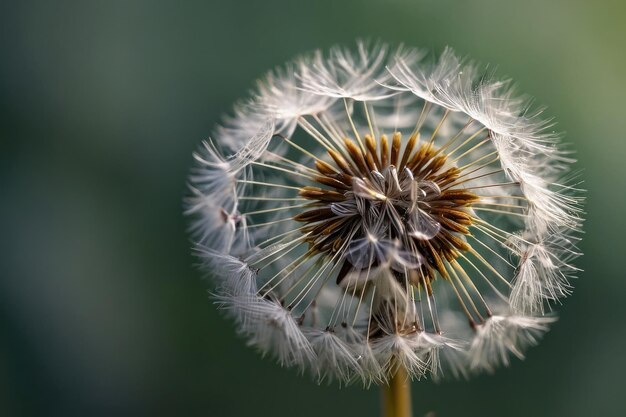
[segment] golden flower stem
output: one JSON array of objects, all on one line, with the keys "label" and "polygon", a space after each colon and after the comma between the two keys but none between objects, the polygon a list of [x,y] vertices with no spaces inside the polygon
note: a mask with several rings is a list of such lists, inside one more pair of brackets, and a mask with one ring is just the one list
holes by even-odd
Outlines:
[{"label": "golden flower stem", "polygon": [[411,406],[411,388],[410,379],[406,370],[403,366],[398,365],[397,369],[387,385],[382,386],[382,417],[412,417]]}]

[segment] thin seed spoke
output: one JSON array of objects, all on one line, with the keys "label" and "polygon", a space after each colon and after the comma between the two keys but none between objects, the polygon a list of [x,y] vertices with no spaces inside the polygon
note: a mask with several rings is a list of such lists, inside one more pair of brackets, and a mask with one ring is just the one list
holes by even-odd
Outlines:
[{"label": "thin seed spoke", "polygon": [[[443,189],[445,190],[452,189],[450,188],[458,187],[463,184],[482,178],[492,175],[496,175],[505,171],[503,169],[499,169],[494,171],[493,171],[475,176],[473,177],[461,179],[461,178],[465,176],[460,176],[457,180],[451,183]],[[483,167],[485,166],[478,168],[479,169],[485,168]]]},{"label": "thin seed spoke", "polygon": [[[470,175],[498,161],[500,156],[496,156],[496,157],[485,163],[473,168],[472,170],[468,171],[463,174],[459,176],[459,179]],[[465,169],[469,168],[469,166],[466,166]]]},{"label": "thin seed spoke", "polygon": [[338,149],[342,149],[344,146],[342,137],[333,126],[324,121],[328,119],[322,119],[317,115],[312,115],[312,117],[315,121],[321,127],[324,132],[336,146]]},{"label": "thin seed spoke", "polygon": [[311,203],[306,203],[304,204],[294,205],[290,206],[286,206],[273,208],[265,209],[243,213],[240,215],[246,216],[255,215],[274,212],[285,210],[290,210],[296,208],[300,208],[310,206]]},{"label": "thin seed spoke", "polygon": [[506,242],[508,238],[507,236],[503,236],[494,231],[484,227],[479,223],[477,222],[477,223],[472,225],[472,227],[486,235],[490,237],[497,242],[503,246],[503,247],[508,248],[506,245]]},{"label": "thin seed spoke", "polygon": [[268,243],[292,234],[296,234],[300,235],[302,231],[306,226],[306,225],[288,231],[274,236],[265,240],[257,245],[258,246],[263,249]]},{"label": "thin seed spoke", "polygon": [[237,180],[237,183],[259,185],[270,187],[274,187],[288,189],[300,191],[301,187],[290,186],[282,184],[263,182],[251,180]]},{"label": "thin seed spoke", "polygon": [[476,322],[473,317],[465,303],[454,283],[453,279],[448,279],[447,281],[451,286],[464,312],[472,324],[476,324]]},{"label": "thin seed spoke", "polygon": [[[463,134],[468,127],[472,125],[475,120],[471,118],[469,118],[468,122],[465,124],[463,126],[458,132],[439,148],[435,154],[435,156],[444,151],[450,146],[456,142]],[[486,128],[483,128],[478,131],[478,135],[479,134]]]},{"label": "thin seed spoke", "polygon": [[517,199],[527,201],[529,200],[527,198],[523,196],[511,195],[482,195],[479,197],[484,198],[498,198],[513,199]]},{"label": "thin seed spoke", "polygon": [[333,132],[333,136],[336,136],[337,141],[341,142],[343,138],[348,136],[347,132],[346,132],[332,120],[328,116],[325,112],[319,117],[322,122],[327,126],[328,126],[329,130]]},{"label": "thin seed spoke", "polygon": [[473,207],[473,210],[477,211],[481,211],[499,214],[505,215],[509,215],[518,217],[526,219],[529,216],[526,214],[503,210],[493,209],[482,207]]},{"label": "thin seed spoke", "polygon": [[281,259],[301,245],[305,243],[303,242],[299,242],[299,243],[289,246],[287,250],[281,253],[280,252],[276,252],[281,254],[275,258],[272,259],[261,267],[258,269],[262,269],[267,268]]},{"label": "thin seed spoke", "polygon": [[[339,314],[342,310],[345,299],[348,292],[348,287],[344,288],[342,296],[337,302],[334,307],[330,318],[328,322],[328,327],[332,324],[336,325],[336,321],[338,320]],[[341,262],[338,261],[339,257],[337,256],[341,254],[341,258],[345,254],[348,244],[356,232],[356,230],[352,230],[350,238],[346,240],[339,250],[337,254],[333,258],[332,262],[336,263],[331,271],[331,276],[335,273]]]},{"label": "thin seed spoke", "polygon": [[529,207],[525,205],[523,206],[513,204],[497,203],[485,201],[480,201],[479,199],[479,201],[472,204],[472,208],[473,207],[477,205],[484,205],[501,207],[505,207],[525,210]]},{"label": "thin seed spoke", "polygon": [[466,169],[477,164],[485,158],[492,155],[496,155],[495,158],[491,160],[484,164],[480,165],[471,171],[468,172],[464,175],[460,176],[457,180],[457,184],[466,183],[476,179],[485,177],[487,176],[505,172],[506,171],[502,168],[483,174],[480,174],[477,176],[459,181],[458,180],[462,178],[472,174],[475,172],[485,168],[495,162],[499,160],[499,157],[495,151],[489,154],[484,157],[479,159],[463,167],[463,169]]},{"label": "thin seed spoke", "polygon": [[318,160],[318,157],[317,157],[310,152],[295,143],[289,139],[285,137],[282,137],[284,141],[294,148],[295,149],[299,151],[305,155],[309,157],[314,161]]},{"label": "thin seed spoke", "polygon": [[494,268],[492,264],[488,262],[488,261],[472,248],[471,248],[467,251],[470,253],[478,259],[499,278],[508,285],[510,286],[510,283]]},{"label": "thin seed spoke", "polygon": [[421,111],[419,116],[415,127],[412,132],[411,136],[416,135],[418,134],[421,129],[423,124],[425,121],[427,116],[430,111],[431,107],[432,106],[430,102],[424,100],[424,104]]},{"label": "thin seed spoke", "polygon": [[367,123],[371,134],[375,139],[376,135],[376,134],[373,127],[368,108],[368,105],[367,101],[363,101],[364,112],[366,117]]},{"label": "thin seed spoke", "polygon": [[[367,282],[368,281],[371,269],[371,265],[373,261],[373,253],[370,252],[369,256],[367,272],[365,281]],[[355,285],[351,295],[352,295],[352,297],[348,306],[347,311],[350,311],[356,294],[357,288],[357,286]],[[346,311],[344,311],[344,322],[346,319]],[[358,307],[357,305],[356,310],[358,312],[359,305]],[[356,317],[356,311],[355,313],[355,319]],[[359,304],[360,306],[360,302],[359,300]]]},{"label": "thin seed spoke", "polygon": [[348,103],[346,98],[343,99],[343,100],[346,113],[347,116],[350,124],[354,133],[356,139],[360,147],[362,152],[364,153],[366,152],[365,147],[355,125],[349,110]]},{"label": "thin seed spoke", "polygon": [[[366,338],[366,342],[370,343],[369,342],[369,338],[371,333],[371,324],[373,316],[373,314],[370,314],[368,318],[367,334]],[[372,295],[370,305],[370,311],[373,311],[373,305],[375,297],[376,292],[376,288],[375,285],[372,291]]]},{"label": "thin seed spoke", "polygon": [[309,175],[299,172],[291,170],[281,167],[256,161],[252,161],[251,164],[253,165],[260,166],[274,170],[287,173],[290,175],[295,175],[303,177],[310,181],[315,181],[314,178]]},{"label": "thin seed spoke", "polygon": [[268,151],[267,150],[267,154],[271,157],[279,160],[283,166],[287,166],[292,167],[300,172],[308,172],[314,175],[320,174],[315,170],[308,167],[300,163],[294,161],[284,156]]},{"label": "thin seed spoke", "polygon": [[450,110],[446,108],[443,115],[440,120],[438,124],[434,130],[429,141],[430,144],[433,144],[438,133],[440,129],[443,125],[449,114]]},{"label": "thin seed spoke", "polygon": [[[359,301],[355,310],[354,317],[351,325],[352,325],[353,328],[355,324],[358,317],[358,313],[362,303],[366,290],[367,286],[363,285],[360,293],[359,300]],[[368,270],[366,280],[369,279],[370,270],[371,266],[372,265],[368,266]],[[356,285],[355,288],[356,290]]]},{"label": "thin seed spoke", "polygon": [[[309,309],[317,299],[323,287],[323,284],[318,290],[315,295],[311,298],[309,302],[302,310],[304,312],[308,311]],[[318,268],[320,267],[320,262],[315,262],[314,266]],[[298,304],[294,306],[295,305],[291,304],[292,308],[296,308],[300,303],[300,302]],[[306,298],[307,294],[306,293],[304,297],[301,301],[302,301]],[[332,272],[332,269],[329,273],[330,276]],[[307,273],[311,273],[309,272],[307,271]]]},{"label": "thin seed spoke", "polygon": [[457,282],[462,291],[469,303],[477,318],[482,322],[484,321],[484,317],[480,313],[473,300],[462,281],[459,277],[454,267],[448,266],[448,270]]},{"label": "thin seed spoke", "polygon": [[[462,254],[460,254],[460,257],[465,261],[471,265],[474,270],[481,276],[494,292],[503,300],[507,301],[508,299],[505,295],[501,293],[491,281],[482,271],[482,270],[475,265],[471,260]],[[508,288],[512,288],[512,286],[507,281],[507,286]]]},{"label": "thin seed spoke", "polygon": [[[321,278],[322,283],[318,289],[318,293],[322,289],[325,283],[330,277],[337,266],[335,264],[327,275],[325,272],[329,267],[332,263],[328,263],[323,266],[296,296],[289,304],[294,310],[305,300],[308,295],[313,289]],[[289,291],[290,292],[296,287],[292,287]],[[313,300],[317,297],[315,296],[311,299]],[[285,300],[287,295],[285,294]]]},{"label": "thin seed spoke", "polygon": [[521,184],[518,182],[505,182],[503,183],[491,184],[479,186],[465,187],[463,188],[467,190],[478,189],[491,188],[495,187],[514,186],[518,186]]},{"label": "thin seed spoke", "polygon": [[255,228],[263,227],[272,225],[284,222],[293,220],[293,217],[286,217],[288,218],[284,218],[272,221],[261,223],[256,224],[248,225],[248,229]]},{"label": "thin seed spoke", "polygon": [[431,314],[434,329],[436,334],[441,334],[441,327],[439,322],[438,317],[436,302],[434,295],[427,295],[427,302],[430,314]]},{"label": "thin seed spoke", "polygon": [[[260,263],[283,251],[283,250],[288,249],[288,253],[303,242],[302,241],[306,238],[308,234],[292,240],[288,240],[284,239],[281,241],[275,244],[262,249],[262,250],[246,258],[245,262],[250,264],[251,266],[255,266],[260,265]],[[258,255],[261,254],[261,259],[255,259],[254,256]]]},{"label": "thin seed spoke", "polygon": [[305,198],[289,198],[275,197],[253,196],[242,196],[237,198],[239,199],[237,200],[246,201],[300,201],[311,201]]},{"label": "thin seed spoke", "polygon": [[314,139],[321,145],[328,150],[338,151],[338,149],[320,132],[309,122],[307,121],[305,117],[301,116],[298,120],[298,125]]},{"label": "thin seed spoke", "polygon": [[[273,276],[256,292],[260,293],[277,278],[280,277],[280,279],[263,293],[262,297],[266,297],[270,293],[272,292],[279,286],[296,270],[305,262],[310,258],[310,253],[308,252],[296,258],[295,260],[279,271]],[[310,267],[311,269],[316,266],[314,262]],[[308,271],[301,275],[306,276]],[[288,271],[285,273],[283,272]]]},{"label": "thin seed spoke", "polygon": [[468,284],[478,297],[486,310],[489,317],[492,313],[487,303],[478,289],[475,285],[473,281],[466,272],[464,268],[456,260],[452,260],[451,264],[463,277]]},{"label": "thin seed spoke", "polygon": [[[509,266],[513,268],[515,267],[507,260],[493,249],[476,237],[477,236],[472,235],[468,235],[472,238],[478,243],[494,254],[497,257],[507,264]],[[501,245],[506,248],[506,245],[505,245],[500,241],[489,235],[487,235]],[[485,233],[484,230],[483,233]]]},{"label": "thin seed spoke", "polygon": [[[455,163],[457,162],[462,158],[489,142],[489,138],[487,138],[477,144],[460,155],[451,161],[451,163]],[[481,158],[474,161],[471,164],[467,165],[470,166],[488,157],[495,155],[499,154],[498,153],[497,151],[492,152],[481,157]]]},{"label": "thin seed spoke", "polygon": [[480,134],[487,128],[482,128],[470,136],[466,139],[460,144],[449,152],[447,153],[448,157],[450,157],[465,146],[466,145],[475,139],[480,136]]},{"label": "thin seed spoke", "polygon": [[[320,271],[316,274],[315,278],[310,280],[310,286],[306,290],[307,286],[292,300],[291,304],[294,308],[298,306],[306,297],[309,293],[314,287],[316,283],[323,274],[324,276],[324,272],[328,267],[329,265],[333,265],[329,273],[324,277],[324,281],[326,281],[331,277],[338,266],[339,263],[336,261],[343,255],[346,248],[351,239],[351,238],[345,241],[334,256],[329,260],[325,264]],[[316,294],[312,299],[312,300],[316,299],[323,286],[322,284]],[[300,299],[296,304],[299,297]]]}]

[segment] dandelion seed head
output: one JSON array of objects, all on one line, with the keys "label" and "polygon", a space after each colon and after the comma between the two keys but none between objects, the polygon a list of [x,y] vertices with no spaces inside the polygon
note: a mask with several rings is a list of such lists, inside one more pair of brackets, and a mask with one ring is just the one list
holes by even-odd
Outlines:
[{"label": "dandelion seed head", "polygon": [[536,344],[555,319],[551,305],[570,294],[580,228],[582,198],[575,176],[570,175],[571,153],[560,144],[561,137],[528,98],[516,94],[512,82],[495,79],[492,73],[446,49],[436,60],[419,50],[358,42],[354,49],[336,47],[327,54],[317,51],[270,72],[260,81],[248,100],[240,103],[195,155],[186,205],[198,254],[215,281],[214,296],[217,304],[236,320],[238,331],[262,353],[274,356],[280,364],[310,371],[320,381],[383,383],[402,365],[413,378],[469,375],[508,364],[511,357],[522,358],[526,347]]}]

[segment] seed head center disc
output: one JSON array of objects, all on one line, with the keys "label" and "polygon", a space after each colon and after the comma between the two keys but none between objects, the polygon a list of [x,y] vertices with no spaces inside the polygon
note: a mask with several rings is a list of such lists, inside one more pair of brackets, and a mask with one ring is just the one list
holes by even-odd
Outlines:
[{"label": "seed head center disc", "polygon": [[364,135],[364,141],[343,140],[343,146],[328,150],[328,160],[316,159],[315,165],[319,187],[307,186],[301,188],[300,195],[312,201],[309,209],[296,215],[294,219],[308,224],[301,230],[306,234],[311,254],[324,253],[331,259],[337,254],[345,254],[337,281],[340,285],[348,272],[368,269],[386,263],[396,271],[399,281],[423,286],[430,293],[430,282],[438,276],[449,278],[444,262],[453,262],[462,252],[470,249],[463,236],[470,233],[468,228],[474,220],[470,206],[480,198],[460,187],[458,183],[464,174],[448,156],[443,148],[435,148],[432,142],[419,143],[419,135],[412,135],[403,146],[401,134],[397,132],[392,135],[391,144],[385,134],[376,139],[369,135]]}]

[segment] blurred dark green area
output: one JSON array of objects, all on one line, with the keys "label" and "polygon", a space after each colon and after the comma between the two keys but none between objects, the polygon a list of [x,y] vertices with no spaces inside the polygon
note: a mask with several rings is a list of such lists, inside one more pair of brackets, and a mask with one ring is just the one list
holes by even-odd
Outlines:
[{"label": "blurred dark green area", "polygon": [[209,300],[206,284],[191,257],[181,203],[192,152],[237,98],[243,97],[259,75],[299,53],[340,43],[351,44],[357,36],[441,50],[447,45],[482,62],[497,64],[499,74],[511,77],[548,109],[575,147],[588,193],[586,233],[580,267],[585,269],[573,295],[559,309],[561,318],[539,347],[530,350],[525,361],[469,381],[414,383],[416,417],[434,409],[438,416],[625,416],[624,380],[626,376],[626,283],[624,269],[626,191],[626,121],[624,99],[626,95],[626,2],[605,0],[515,1],[288,1],[268,0],[243,2],[81,1],[1,1],[0,8],[0,416],[377,416],[378,390],[315,385],[309,378],[281,368],[245,346]]}]

